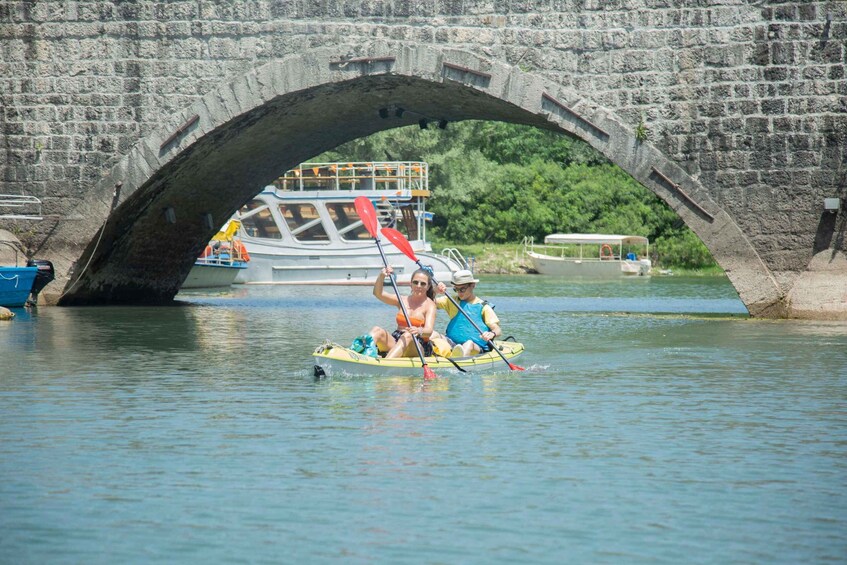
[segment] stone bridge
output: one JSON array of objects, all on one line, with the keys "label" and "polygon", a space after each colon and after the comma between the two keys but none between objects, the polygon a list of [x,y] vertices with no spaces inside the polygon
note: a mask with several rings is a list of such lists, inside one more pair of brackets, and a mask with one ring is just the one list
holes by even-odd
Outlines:
[{"label": "stone bridge", "polygon": [[[207,240],[232,213],[282,171],[343,142],[389,128],[416,123],[421,115],[438,120],[485,119],[534,125],[584,139],[669,204],[708,246],[754,317],[847,318],[847,259],[844,245],[847,186],[847,84],[846,74],[847,2],[720,0],[327,0],[0,1],[2,193],[31,194],[43,199],[45,220],[38,223],[4,220],[0,227],[15,232],[33,254],[54,261],[59,277],[47,299],[60,304],[159,303],[171,300]],[[402,118],[379,119],[378,109],[396,105],[409,110]],[[825,211],[826,198],[840,199],[841,211]]]}]

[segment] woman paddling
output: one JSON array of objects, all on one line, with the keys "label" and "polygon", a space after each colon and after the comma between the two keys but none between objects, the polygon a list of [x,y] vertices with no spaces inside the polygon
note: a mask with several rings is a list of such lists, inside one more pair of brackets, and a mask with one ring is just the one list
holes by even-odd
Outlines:
[{"label": "woman paddling", "polygon": [[[381,270],[374,284],[373,293],[382,302],[399,308],[396,317],[397,329],[392,332],[375,325],[368,334],[354,340],[352,349],[362,351],[367,354],[374,354],[373,345],[388,358],[417,356],[417,352],[412,336],[420,338],[425,357],[431,355],[431,346],[429,339],[433,332],[436,314],[436,306],[434,300],[434,289],[430,273],[423,269],[416,270],[411,276],[411,294],[401,297],[408,313],[411,323],[409,327],[395,294],[384,291],[384,279],[391,276],[393,270],[389,265]],[[357,347],[360,343],[363,347]]]}]

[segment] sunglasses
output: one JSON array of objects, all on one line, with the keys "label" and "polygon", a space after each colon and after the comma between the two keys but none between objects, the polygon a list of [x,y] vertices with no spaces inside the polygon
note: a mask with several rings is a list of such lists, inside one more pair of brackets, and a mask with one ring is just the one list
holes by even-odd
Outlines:
[{"label": "sunglasses", "polygon": [[418,281],[414,280],[410,282],[412,285],[424,287],[428,286],[428,282],[424,281]]},{"label": "sunglasses", "polygon": [[457,292],[463,292],[467,290],[470,286],[470,284],[466,284],[466,285],[457,286],[453,285],[453,290]]}]

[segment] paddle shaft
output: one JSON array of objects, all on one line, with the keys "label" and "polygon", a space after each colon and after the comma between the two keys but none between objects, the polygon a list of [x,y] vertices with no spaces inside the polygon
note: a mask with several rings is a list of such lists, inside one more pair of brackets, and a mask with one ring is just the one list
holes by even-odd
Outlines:
[{"label": "paddle shaft", "polygon": [[[393,273],[392,273],[389,278],[396,297],[407,324],[408,329],[412,327],[411,321],[408,312],[399,292]],[[421,361],[425,368],[427,365],[422,348],[419,342],[418,337],[410,333]],[[378,238],[374,238],[376,244],[385,266],[388,267],[388,262]]]}]

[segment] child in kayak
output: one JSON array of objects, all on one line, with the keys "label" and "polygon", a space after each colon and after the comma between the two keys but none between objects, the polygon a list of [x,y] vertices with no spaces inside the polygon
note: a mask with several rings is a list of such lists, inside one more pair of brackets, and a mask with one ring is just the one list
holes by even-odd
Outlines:
[{"label": "child in kayak", "polygon": [[[451,319],[445,332],[449,344],[452,349],[450,357],[466,357],[491,350],[488,342],[501,335],[500,322],[491,305],[474,294],[475,286],[479,281],[473,277],[473,273],[468,270],[460,270],[453,273],[451,282],[460,306],[473,320],[483,333],[478,332],[465,316],[461,314],[447,296],[439,296],[436,300],[437,307],[446,310]],[[446,285],[439,283],[438,288],[439,293],[446,294]],[[435,338],[441,341],[442,337],[436,334]]]}]

